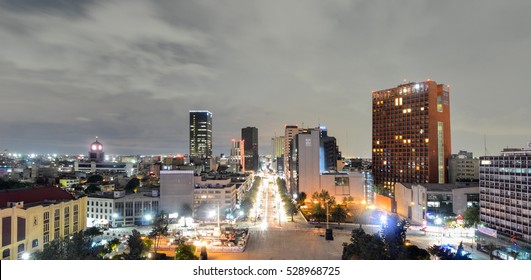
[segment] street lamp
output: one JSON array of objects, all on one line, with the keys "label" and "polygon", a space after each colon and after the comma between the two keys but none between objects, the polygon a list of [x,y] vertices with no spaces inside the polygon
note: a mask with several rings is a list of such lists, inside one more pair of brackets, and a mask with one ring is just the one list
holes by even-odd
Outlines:
[{"label": "street lamp", "polygon": [[21,257],[23,260],[29,260],[30,258],[30,253],[26,252],[24,252]]}]

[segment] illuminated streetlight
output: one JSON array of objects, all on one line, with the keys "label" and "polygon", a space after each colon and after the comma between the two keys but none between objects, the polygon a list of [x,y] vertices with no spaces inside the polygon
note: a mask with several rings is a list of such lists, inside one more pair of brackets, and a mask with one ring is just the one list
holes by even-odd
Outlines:
[{"label": "illuminated streetlight", "polygon": [[21,257],[22,257],[23,260],[29,260],[30,258],[30,253],[26,252],[24,252]]}]

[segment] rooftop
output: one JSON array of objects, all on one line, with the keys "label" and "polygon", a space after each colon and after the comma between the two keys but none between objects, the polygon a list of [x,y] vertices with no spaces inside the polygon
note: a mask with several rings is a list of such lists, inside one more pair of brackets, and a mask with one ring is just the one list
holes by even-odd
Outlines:
[{"label": "rooftop", "polygon": [[30,204],[35,204],[57,202],[73,200],[75,199],[71,194],[64,190],[60,188],[52,187],[36,187],[32,188],[9,190],[0,191],[0,209],[7,208],[8,202],[24,202],[25,205]]}]

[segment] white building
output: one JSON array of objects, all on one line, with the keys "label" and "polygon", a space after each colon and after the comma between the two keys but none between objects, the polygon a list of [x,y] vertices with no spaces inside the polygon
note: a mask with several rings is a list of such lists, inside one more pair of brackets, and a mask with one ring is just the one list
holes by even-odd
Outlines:
[{"label": "white building", "polygon": [[147,224],[151,221],[147,217],[155,217],[159,212],[159,200],[158,191],[146,192],[140,192],[126,195],[125,191],[112,191],[114,192],[102,193],[88,196],[87,201],[87,227],[119,227],[141,225]]}]

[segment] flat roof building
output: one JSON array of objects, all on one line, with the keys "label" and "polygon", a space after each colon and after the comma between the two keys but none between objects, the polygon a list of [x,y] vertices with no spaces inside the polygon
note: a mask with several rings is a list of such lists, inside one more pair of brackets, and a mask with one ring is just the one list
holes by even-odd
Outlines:
[{"label": "flat roof building", "polygon": [[387,195],[392,196],[394,184],[398,182],[415,183],[437,183],[442,184],[447,182],[447,162],[451,155],[451,143],[449,86],[428,80],[423,82],[403,84],[393,88],[372,92],[373,123],[372,144],[372,161],[375,184],[383,186]]},{"label": "flat roof building", "polygon": [[189,113],[189,124],[190,132],[189,136],[190,144],[190,157],[195,158],[203,159],[207,159],[211,158],[212,154],[212,113],[208,111],[202,110],[190,110]]}]

